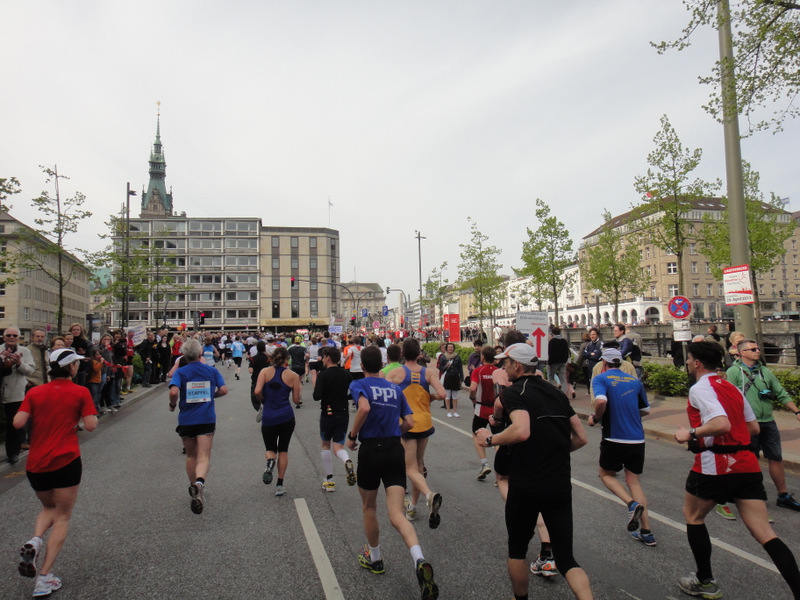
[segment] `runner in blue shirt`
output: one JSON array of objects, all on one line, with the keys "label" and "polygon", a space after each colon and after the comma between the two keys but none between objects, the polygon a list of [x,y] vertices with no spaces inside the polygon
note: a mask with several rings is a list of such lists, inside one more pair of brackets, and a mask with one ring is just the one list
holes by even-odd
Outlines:
[{"label": "runner in blue shirt", "polygon": [[214,399],[226,395],[228,391],[222,376],[216,368],[208,366],[201,361],[202,348],[198,340],[189,340],[182,345],[181,350],[188,362],[186,366],[177,369],[170,382],[169,399],[169,409],[173,412],[179,403],[179,412],[177,432],[181,438],[186,452],[186,471],[190,482],[191,510],[196,514],[203,512],[205,480],[209,469],[210,456],[216,421]]},{"label": "runner in blue shirt", "polygon": [[242,358],[246,349],[244,344],[241,342],[241,338],[237,336],[231,347],[232,358],[236,366],[235,377],[238,381],[240,378],[240,371],[242,362]]},{"label": "runner in blue shirt", "polygon": [[[623,356],[617,348],[603,348],[602,359],[605,369],[592,380],[592,389],[596,399],[594,415],[590,415],[589,425],[602,424],[602,436],[599,461],[599,476],[606,487],[628,506],[628,520],[627,529],[633,539],[650,546],[656,546],[656,541],[649,527],[649,516],[646,509],[647,500],[640,483],[640,476],[643,471],[645,452],[645,438],[641,417],[651,411],[643,384],[634,376],[619,370]],[[625,486],[617,479],[616,474],[625,469]]]},{"label": "runner in blue shirt", "polygon": [[379,544],[380,531],[376,511],[378,489],[383,480],[390,522],[401,535],[411,553],[423,600],[432,600],[438,598],[438,587],[434,580],[433,568],[423,555],[413,525],[405,518],[403,504],[406,483],[405,468],[405,457],[400,435],[413,427],[413,415],[400,387],[378,376],[383,362],[378,346],[368,346],[361,351],[361,360],[365,377],[350,383],[350,393],[359,406],[352,429],[348,435],[347,446],[355,451],[359,439],[363,448],[359,450],[357,475],[359,491],[361,495],[367,544],[358,557],[360,566],[377,574],[385,572]]}]

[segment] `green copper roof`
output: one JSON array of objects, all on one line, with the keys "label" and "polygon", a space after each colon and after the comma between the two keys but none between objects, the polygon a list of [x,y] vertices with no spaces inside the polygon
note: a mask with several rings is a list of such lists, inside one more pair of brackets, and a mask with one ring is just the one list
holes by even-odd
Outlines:
[{"label": "green copper roof", "polygon": [[146,192],[142,198],[142,209],[148,208],[151,203],[160,203],[161,205],[168,214],[172,214],[172,194],[167,192],[165,184],[166,168],[166,164],[160,136],[160,113],[157,119],[157,129],[155,138],[149,160],[149,170],[150,178],[148,187]]}]

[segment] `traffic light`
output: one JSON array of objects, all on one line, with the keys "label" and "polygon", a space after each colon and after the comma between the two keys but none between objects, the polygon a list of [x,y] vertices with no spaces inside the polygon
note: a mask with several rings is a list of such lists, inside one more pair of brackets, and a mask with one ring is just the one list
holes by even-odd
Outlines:
[{"label": "traffic light", "polygon": [[350,321],[352,326],[355,326],[356,321],[356,317],[351,317]]},{"label": "traffic light", "polygon": [[201,325],[205,323],[205,318],[206,314],[205,311],[200,311],[198,317],[199,315],[199,324],[201,324]]},{"label": "traffic light", "polygon": [[296,289],[296,281],[294,277],[291,277],[291,289]]}]

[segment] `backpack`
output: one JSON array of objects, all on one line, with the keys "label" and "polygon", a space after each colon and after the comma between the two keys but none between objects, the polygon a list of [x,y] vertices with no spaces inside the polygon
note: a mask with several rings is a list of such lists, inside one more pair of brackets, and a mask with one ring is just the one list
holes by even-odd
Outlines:
[{"label": "backpack", "polygon": [[641,348],[638,345],[634,338],[631,352],[629,356],[631,360],[634,364],[641,362],[642,356]]}]

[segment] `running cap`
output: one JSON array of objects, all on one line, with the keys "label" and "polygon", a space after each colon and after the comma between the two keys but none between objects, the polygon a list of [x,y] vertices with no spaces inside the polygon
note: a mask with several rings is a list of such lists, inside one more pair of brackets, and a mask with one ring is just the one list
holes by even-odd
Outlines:
[{"label": "running cap", "polygon": [[81,356],[77,354],[71,349],[65,348],[61,349],[58,349],[51,353],[50,354],[50,363],[56,363],[61,367],[65,367],[74,362],[81,360]]},{"label": "running cap", "polygon": [[538,358],[533,347],[525,343],[517,343],[509,346],[501,353],[496,355],[494,359],[510,358],[522,364],[530,366],[538,366]]},{"label": "running cap", "polygon": [[274,336],[271,334],[267,334],[266,338],[268,342],[269,341],[273,341],[274,340]]},{"label": "running cap", "polygon": [[621,362],[622,358],[621,352],[615,348],[607,348],[602,350],[602,359],[607,362],[611,363],[616,362]]}]

